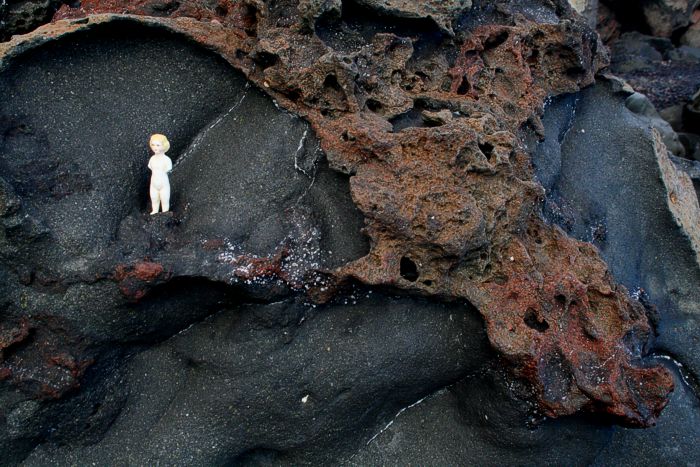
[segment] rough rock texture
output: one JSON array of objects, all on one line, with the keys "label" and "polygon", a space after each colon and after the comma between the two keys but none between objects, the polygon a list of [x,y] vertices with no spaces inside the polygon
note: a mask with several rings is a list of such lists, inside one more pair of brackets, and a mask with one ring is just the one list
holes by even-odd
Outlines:
[{"label": "rough rock texture", "polygon": [[0,5],[0,41],[6,41],[14,34],[22,34],[30,31],[50,21],[55,13],[62,4],[69,3],[62,0],[5,0]]},{"label": "rough rock texture", "polygon": [[[659,356],[675,368],[676,392],[656,427],[645,431],[616,429],[610,442],[597,453],[595,461],[588,460],[581,463],[597,465],[646,463],[653,458],[681,464],[700,455],[696,444],[698,425],[698,317],[700,313],[700,260],[698,256],[698,197],[689,181],[699,173],[693,162],[667,155],[665,147],[659,143],[659,136],[646,115],[633,112],[628,103],[633,91],[614,79],[578,93],[558,98],[548,106],[544,119],[547,137],[534,153],[533,160],[538,178],[548,191],[544,214],[576,238],[590,241],[598,247],[614,275],[648,306],[655,306],[659,316],[658,351],[672,356]],[[672,159],[685,173],[670,165]]]},{"label": "rough rock texture", "polygon": [[659,36],[670,37],[675,30],[689,25],[692,14],[694,10],[698,5],[698,0],[648,0],[643,2],[643,11],[648,24],[653,34]]},{"label": "rough rock texture", "polygon": [[694,11],[699,4],[698,0],[603,0],[604,4],[613,10],[618,20],[624,24],[627,30],[633,29],[646,32],[659,37],[670,37],[677,31],[681,30],[691,24]]},{"label": "rough rock texture", "polygon": [[[653,313],[613,279],[597,249],[544,222],[538,210],[545,191],[535,179],[522,136],[545,130],[538,117],[547,96],[580,91],[608,61],[596,35],[565,1],[441,3],[440,17],[420,18],[409,2],[248,2],[233,3],[83,2],[80,8],[62,8],[55,23],[0,45],[0,86],[8,99],[2,110],[2,265],[3,328],[2,406],[8,408],[1,434],[9,462],[74,463],[85,458],[101,463],[331,462],[356,453],[363,440],[401,407],[468,376],[490,360],[481,324],[470,314],[474,306],[483,317],[489,341],[529,409],[551,418],[583,411],[608,415],[625,426],[653,425],[674,387],[671,371],[645,357],[651,346]],[[173,213],[149,217],[146,213],[146,140],[152,130],[173,135]],[[12,349],[51,357],[35,361],[12,357]],[[50,402],[35,402],[51,384],[58,388]],[[222,58],[168,34],[165,29],[187,37]],[[379,20],[363,13],[380,10]]]},{"label": "rough rock texture", "polygon": [[699,424],[700,403],[680,372],[670,363],[669,368],[673,370],[677,388],[657,426],[644,430],[627,429],[608,425],[587,417],[577,417],[543,421],[533,430],[534,421],[525,403],[512,395],[512,386],[503,383],[504,377],[497,372],[489,369],[449,387],[399,412],[392,421],[352,458],[351,465],[376,465],[399,466],[407,458],[421,465],[457,465],[468,459],[475,464],[484,465],[500,464],[535,465],[546,464],[583,466],[596,465],[647,465],[656,461],[685,465],[700,454],[696,441],[700,433]]},{"label": "rough rock texture", "polygon": [[[679,136],[668,122],[664,120],[651,102],[646,96],[638,92],[634,92],[631,88],[625,90],[630,94],[625,101],[625,105],[628,109],[642,118],[646,119],[649,125],[657,130],[661,138],[666,149],[676,156],[685,156],[685,148],[681,141]],[[622,84],[625,88],[629,87],[626,83]]]},{"label": "rough rock texture", "polygon": [[675,47],[670,39],[648,36],[635,32],[624,34],[610,46],[612,59],[610,69],[615,74],[623,78],[638,91],[646,95],[658,109],[664,109],[670,106],[687,102],[697,90],[697,86],[700,81],[700,49],[696,49],[686,46]]},{"label": "rough rock texture", "polygon": [[700,351],[698,338],[700,310],[699,206],[690,177],[676,168],[669,159],[657,133],[644,119],[621,104],[629,97],[629,91],[613,81],[558,100],[551,105],[544,120],[549,135],[535,153],[533,160],[538,177],[548,192],[545,215],[577,238],[589,241],[598,247],[614,275],[648,306],[656,306],[660,316],[657,346],[681,361],[696,382],[700,371]]},{"label": "rough rock texture", "polygon": [[696,10],[692,16],[692,20],[693,24],[688,28],[680,39],[680,43],[691,47],[700,48],[700,10]]},{"label": "rough rock texture", "polygon": [[597,21],[598,14],[599,0],[569,0],[569,2],[575,10],[584,16],[588,21],[591,26],[595,26]]}]

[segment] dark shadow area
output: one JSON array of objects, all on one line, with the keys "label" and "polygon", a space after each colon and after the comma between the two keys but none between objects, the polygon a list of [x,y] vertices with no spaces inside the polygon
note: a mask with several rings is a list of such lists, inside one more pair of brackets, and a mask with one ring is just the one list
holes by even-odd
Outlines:
[{"label": "dark shadow area", "polygon": [[323,155],[317,164],[317,171],[314,183],[306,194],[303,200],[311,209],[322,233],[319,244],[322,255],[324,268],[331,269],[368,255],[370,249],[369,238],[361,232],[366,223],[364,217],[353,201],[350,192],[350,176],[330,169],[326,159]]},{"label": "dark shadow area", "polygon": [[649,0],[643,0],[641,3],[640,0],[601,0],[601,3],[610,9],[614,14],[615,19],[619,22],[621,32],[637,31],[643,34],[651,34],[651,30],[644,15],[644,10],[638,5]]},{"label": "dark shadow area", "polygon": [[283,457],[281,453],[273,449],[259,448],[253,448],[237,456],[226,464],[229,465],[250,466],[252,467],[257,466],[264,467],[262,466],[276,465],[280,463],[280,457]]},{"label": "dark shadow area", "polygon": [[425,55],[444,39],[444,34],[430,18],[401,18],[380,14],[374,10],[359,4],[353,0],[343,0],[342,5],[342,13],[340,19],[331,15],[323,15],[317,22],[315,28],[317,36],[327,45],[335,50],[348,53],[356,50],[370,43],[375,35],[379,33],[391,33],[397,36],[417,38],[414,47],[417,53]]},{"label": "dark shadow area", "polygon": [[415,127],[419,128],[426,127],[435,127],[440,126],[445,123],[438,118],[431,118],[423,112],[437,112],[446,108],[443,104],[424,99],[416,99],[412,108],[408,111],[389,119],[389,121],[392,125],[392,132],[398,132],[407,128]]},{"label": "dark shadow area", "polygon": [[362,447],[353,459],[359,465],[392,465],[396,458],[409,459],[419,465],[462,465],[465,458],[475,465],[491,465],[496,458],[499,464],[512,465],[588,465],[596,459],[597,452],[608,444],[614,428],[590,417],[576,416],[553,420],[542,417],[528,401],[531,396],[531,389],[491,362],[486,361],[480,370],[412,405],[397,415],[391,424],[367,445]]},{"label": "dark shadow area", "polygon": [[400,261],[400,275],[405,279],[411,282],[415,282],[419,277],[419,272],[417,266],[410,258],[403,256]]},{"label": "dark shadow area", "polygon": [[125,325],[125,334],[115,337],[117,342],[126,343],[130,345],[143,344],[150,346],[170,337],[185,328],[224,308],[230,308],[241,303],[255,301],[244,294],[240,288],[219,282],[215,282],[203,277],[177,277],[164,284],[153,287],[143,299],[136,304],[126,305],[124,311],[132,318]]}]

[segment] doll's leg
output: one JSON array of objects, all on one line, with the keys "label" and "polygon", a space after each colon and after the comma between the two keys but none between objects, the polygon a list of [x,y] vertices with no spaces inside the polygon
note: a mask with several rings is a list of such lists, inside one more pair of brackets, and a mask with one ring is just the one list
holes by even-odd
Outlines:
[{"label": "doll's leg", "polygon": [[152,210],[150,214],[155,214],[159,211],[158,210],[160,203],[160,199],[159,192],[158,190],[154,188],[150,188],[150,197],[152,206]]},{"label": "doll's leg", "polygon": [[171,187],[167,186],[166,186],[159,191],[159,194],[162,208],[162,212],[166,212],[169,211],[170,188]]}]

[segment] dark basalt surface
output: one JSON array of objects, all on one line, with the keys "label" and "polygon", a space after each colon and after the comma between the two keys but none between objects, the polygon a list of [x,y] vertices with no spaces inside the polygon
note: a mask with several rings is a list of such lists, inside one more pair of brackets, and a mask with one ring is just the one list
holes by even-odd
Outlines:
[{"label": "dark basalt surface", "polygon": [[313,308],[289,301],[265,305],[251,304],[224,310],[139,354],[127,362],[118,383],[86,422],[97,425],[112,415],[117,404],[120,414],[97,444],[71,448],[40,448],[25,461],[24,465],[69,465],[80,463],[145,465],[156,464],[224,465],[264,460],[264,464],[332,463],[350,456],[382,421],[406,405],[481,367],[490,356],[482,325],[476,313],[459,304],[443,305],[358,290],[353,302]]},{"label": "dark basalt surface", "polygon": [[700,406],[696,395],[683,375],[669,362],[669,368],[673,369],[676,388],[669,404],[656,426],[643,430],[627,429],[608,425],[603,421],[579,416],[560,420],[547,420],[538,424],[524,401],[513,396],[512,383],[504,384],[503,377],[497,371],[487,370],[436,393],[398,414],[392,424],[374,438],[352,458],[351,465],[405,465],[407,460],[422,465],[452,465],[461,463],[466,457],[475,464],[486,465],[496,464],[539,465],[543,463],[559,465],[645,465],[658,461],[684,465],[699,455],[696,441],[700,435],[698,421]]},{"label": "dark basalt surface", "polygon": [[688,100],[697,90],[697,84],[700,79],[700,50],[686,46],[680,46],[676,47],[670,39],[649,36],[634,32],[624,34],[611,45],[611,71],[626,80],[638,91],[648,95],[656,107],[660,110]]},{"label": "dark basalt surface", "polygon": [[172,154],[180,154],[203,127],[232,105],[245,82],[219,58],[196,51],[194,45],[181,40],[176,42],[165,32],[145,30],[122,22],[87,35],[80,34],[29,52],[2,74],[3,106],[2,175],[22,200],[22,208],[33,220],[51,232],[40,256],[32,246],[32,254],[48,268],[60,266],[70,256],[99,255],[116,235],[119,224],[129,214],[146,210],[148,171],[144,164],[150,154],[144,145],[154,128],[171,135]]},{"label": "dark basalt surface", "polygon": [[[350,198],[347,177],[331,171],[307,123],[279,108],[219,58],[165,31],[122,21],[49,44],[19,57],[0,76],[0,86],[6,99],[2,107],[3,256],[2,389],[5,412],[2,441],[5,464],[24,458],[31,446],[45,438],[95,442],[130,401],[124,365],[145,348],[226,307],[277,300],[292,293],[266,273],[285,270],[290,281],[299,281],[310,268],[331,267],[364,255],[368,243],[360,232],[363,222]],[[147,216],[147,139],[155,131],[171,135],[173,213]],[[450,376],[436,367],[436,374],[402,394],[385,394],[373,417],[392,407],[458,378],[457,370]],[[302,345],[294,363],[303,366],[319,349]],[[250,392],[259,393],[258,369],[247,366],[233,373],[251,373]],[[290,334],[312,308],[297,304]],[[120,462],[122,451],[116,447],[105,449],[102,460]],[[395,384],[381,381],[398,376],[387,372],[375,380],[386,391]],[[171,461],[198,449],[192,445],[165,457]],[[447,350],[457,369],[468,361]],[[163,377],[184,377],[156,367]],[[164,282],[146,293],[141,288],[150,283]],[[470,314],[478,336],[484,327]],[[266,401],[253,410],[265,417]],[[414,303],[416,307],[434,309],[440,305]],[[483,335],[472,340],[477,346],[485,343]],[[144,454],[143,463],[159,458]],[[424,326],[439,325],[428,317]],[[264,383],[273,392],[280,386]],[[259,335],[260,344],[270,336]],[[203,416],[202,429],[210,422]]]}]

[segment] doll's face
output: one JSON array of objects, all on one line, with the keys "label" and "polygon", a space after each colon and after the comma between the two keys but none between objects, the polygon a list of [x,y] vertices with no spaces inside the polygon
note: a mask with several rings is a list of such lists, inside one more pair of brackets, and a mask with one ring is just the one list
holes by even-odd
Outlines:
[{"label": "doll's face", "polygon": [[163,144],[161,141],[157,140],[154,140],[150,141],[150,147],[152,151],[156,154],[162,154],[164,151]]}]

